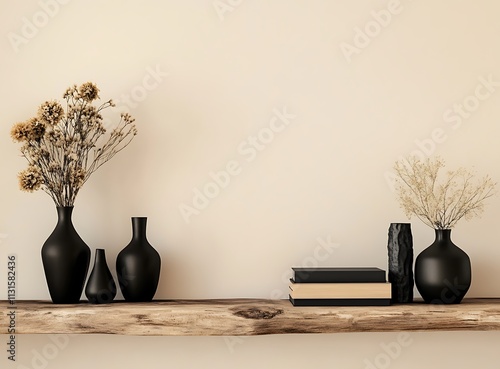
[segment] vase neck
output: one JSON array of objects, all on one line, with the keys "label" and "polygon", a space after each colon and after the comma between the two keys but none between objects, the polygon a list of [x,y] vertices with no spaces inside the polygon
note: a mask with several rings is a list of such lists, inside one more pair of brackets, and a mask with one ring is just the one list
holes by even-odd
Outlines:
[{"label": "vase neck", "polygon": [[146,232],[147,218],[145,217],[132,217],[133,238],[135,240],[142,239],[146,239]]},{"label": "vase neck", "polygon": [[67,207],[57,207],[57,211],[58,219],[56,227],[70,229],[74,229],[72,221],[72,215],[73,209],[72,205]]},{"label": "vase neck", "polygon": [[451,242],[451,229],[435,229],[435,232],[436,242]]},{"label": "vase neck", "polygon": [[57,207],[57,212],[59,221],[64,221],[71,220],[73,209],[72,205],[68,207]]},{"label": "vase neck", "polygon": [[95,263],[99,263],[106,262],[105,254],[105,250],[103,249],[96,249],[95,259]]}]

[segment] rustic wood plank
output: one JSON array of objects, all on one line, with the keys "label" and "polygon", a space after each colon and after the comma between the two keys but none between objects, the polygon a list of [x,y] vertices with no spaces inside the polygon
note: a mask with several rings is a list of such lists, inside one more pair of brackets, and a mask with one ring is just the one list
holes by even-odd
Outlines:
[{"label": "rustic wood plank", "polygon": [[55,305],[46,301],[16,301],[15,308],[6,301],[1,301],[0,334],[7,334],[10,321],[9,312],[15,311],[15,334],[110,334],[144,336],[240,336],[279,334],[361,332],[415,331],[448,331],[471,330],[479,331],[500,330],[500,299],[467,299],[457,305],[429,305],[422,303],[417,303],[375,307],[294,307],[286,300],[240,299],[220,299],[216,300],[168,300],[145,303],[133,303],[119,302],[103,305],[93,305],[86,303],[71,305]]}]

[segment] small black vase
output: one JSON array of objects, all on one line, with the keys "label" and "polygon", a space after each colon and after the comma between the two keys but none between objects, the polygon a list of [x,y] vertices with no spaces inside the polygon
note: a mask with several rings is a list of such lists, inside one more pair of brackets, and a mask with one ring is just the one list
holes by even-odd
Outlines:
[{"label": "small black vase", "polygon": [[116,262],[116,269],[118,276],[119,285],[125,300],[132,302],[146,302],[152,300],[156,292],[160,275],[161,261],[159,253],[151,246],[146,237],[146,231],[147,217],[132,217],[133,235],[131,242],[118,254]]},{"label": "small black vase", "polygon": [[104,249],[96,249],[95,260],[93,269],[91,273],[85,289],[85,293],[90,303],[97,304],[103,304],[112,302],[116,295],[116,285],[106,262],[105,251]]},{"label": "small black vase", "polygon": [[41,253],[43,266],[50,295],[54,304],[74,304],[79,302],[84,286],[88,270],[90,259],[90,249],[81,238],[76,231],[73,225],[71,218],[73,207],[57,207],[58,221],[54,230],[42,246]]},{"label": "small black vase", "polygon": [[436,238],[433,244],[420,253],[416,259],[415,268],[415,282],[418,290],[426,303],[443,304],[456,304],[460,303],[470,287],[472,278],[471,265],[468,255],[451,241],[451,229],[446,229],[442,230],[438,229],[435,232]]}]

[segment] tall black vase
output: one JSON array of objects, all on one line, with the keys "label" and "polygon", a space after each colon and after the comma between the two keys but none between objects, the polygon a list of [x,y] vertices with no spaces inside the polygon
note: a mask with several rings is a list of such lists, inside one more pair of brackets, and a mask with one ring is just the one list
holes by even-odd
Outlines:
[{"label": "tall black vase", "polygon": [[416,259],[415,268],[415,282],[418,290],[426,303],[445,304],[456,304],[460,303],[470,287],[472,276],[470,259],[468,255],[451,241],[451,229],[446,229],[442,230],[438,229],[434,231],[436,238],[434,243],[420,253]]},{"label": "tall black vase", "polygon": [[89,266],[90,258],[90,249],[80,237],[74,227],[71,219],[73,207],[57,207],[58,221],[54,230],[42,246],[41,253],[43,266],[50,295],[53,303],[60,304],[74,304],[79,302],[84,286]]},{"label": "tall black vase", "polygon": [[147,217],[132,217],[133,236],[131,242],[118,254],[116,262],[116,269],[118,276],[119,285],[125,300],[132,302],[144,302],[152,300],[156,292],[159,280],[161,264],[160,254],[151,246],[146,237],[146,231]]},{"label": "tall black vase", "polygon": [[409,303],[413,301],[413,289],[414,285],[413,272],[413,241],[410,223],[391,223],[388,232],[388,256],[389,282],[391,282],[392,301],[398,303]]},{"label": "tall black vase", "polygon": [[111,273],[107,265],[105,253],[105,249],[96,249],[94,266],[87,282],[85,293],[90,303],[97,304],[103,304],[112,302],[117,292],[115,283]]}]

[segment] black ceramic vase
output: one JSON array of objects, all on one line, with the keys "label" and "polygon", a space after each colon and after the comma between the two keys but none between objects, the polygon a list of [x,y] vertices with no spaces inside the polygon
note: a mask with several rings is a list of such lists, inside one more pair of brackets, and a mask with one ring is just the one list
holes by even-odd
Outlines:
[{"label": "black ceramic vase", "polygon": [[466,253],[454,244],[451,240],[451,229],[446,229],[442,230],[438,229],[435,232],[436,238],[433,244],[420,253],[416,259],[415,268],[415,282],[418,290],[426,303],[445,304],[456,304],[460,303],[470,287],[472,276],[470,259]]},{"label": "black ceramic vase", "polygon": [[116,285],[106,262],[105,249],[96,249],[95,260],[93,268],[86,285],[85,293],[90,303],[97,304],[103,304],[112,302],[116,295]]},{"label": "black ceramic vase", "polygon": [[396,303],[409,303],[413,301],[413,289],[414,285],[413,272],[413,241],[410,223],[391,223],[388,232],[388,274],[391,285],[391,300]]},{"label": "black ceramic vase", "polygon": [[74,304],[79,302],[84,286],[88,270],[90,259],[90,249],[76,232],[71,219],[73,207],[57,207],[58,221],[55,229],[43,245],[41,251],[42,261],[49,291],[53,303],[60,304]]},{"label": "black ceramic vase", "polygon": [[116,269],[119,283],[124,299],[131,302],[144,302],[151,301],[155,295],[159,280],[161,264],[160,254],[151,246],[146,237],[146,231],[147,217],[132,217],[133,236],[131,242],[118,254],[116,262]]}]

